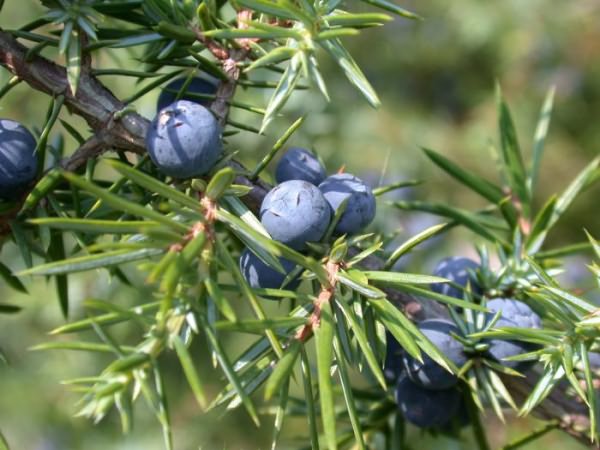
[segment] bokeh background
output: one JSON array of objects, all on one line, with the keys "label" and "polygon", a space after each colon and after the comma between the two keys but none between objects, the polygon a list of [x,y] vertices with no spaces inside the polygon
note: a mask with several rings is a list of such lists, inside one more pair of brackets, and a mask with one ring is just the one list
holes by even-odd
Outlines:
[{"label": "bokeh background", "polygon": [[[321,58],[333,103],[327,105],[314,90],[292,97],[284,117],[276,122],[265,137],[243,135],[230,141],[230,148],[240,152],[240,159],[250,165],[270,147],[282,131],[298,116],[308,112],[308,119],[291,143],[308,146],[318,151],[332,172],[342,166],[375,184],[417,178],[426,182],[411,190],[388,195],[443,202],[467,208],[483,206],[479,199],[428,163],[419,147],[430,147],[489,178],[498,179],[488,145],[497,141],[494,83],[499,82],[513,110],[522,148],[530,155],[536,117],[548,87],[556,85],[555,113],[552,120],[536,201],[538,205],[551,194],[559,191],[598,153],[600,106],[600,4],[595,0],[557,2],[550,0],[430,0],[423,2],[405,0],[402,4],[426,18],[421,23],[398,19],[383,28],[364,31],[360,36],[345,41],[380,95],[383,105],[378,111],[370,108],[326,58]],[[76,352],[31,352],[29,347],[53,339],[46,332],[63,323],[51,282],[27,280],[31,295],[18,295],[0,285],[0,298],[19,304],[25,309],[17,315],[0,317],[0,347],[8,362],[0,365],[0,428],[15,450],[109,449],[162,449],[162,440],[159,427],[142,402],[138,402],[135,430],[128,436],[121,435],[116,414],[96,426],[76,416],[78,395],[59,381],[98,373],[109,360]],[[271,417],[265,416],[263,429],[255,429],[244,412],[200,414],[175,362],[167,357],[162,362],[168,376],[176,449],[268,449]],[[80,303],[87,298],[103,298],[128,306],[146,300],[153,294],[147,289],[124,288],[101,271],[76,277],[69,284],[75,319],[85,314]],[[597,198],[600,192],[596,186],[582,195],[549,238],[550,246],[584,241],[584,227],[600,238],[600,217]],[[42,126],[48,100],[21,84],[0,101],[0,115],[21,121],[32,129]],[[473,255],[473,236],[458,230],[400,263],[406,269],[427,272],[438,257],[452,254]],[[397,212],[381,202],[377,226],[389,233],[413,234],[438,221],[435,217]],[[8,0],[0,15],[0,28],[14,28],[31,20],[44,11],[37,2]],[[485,418],[494,448],[540,425],[536,420],[510,420],[506,428],[490,415]],[[564,282],[597,297],[585,268],[591,257],[585,254],[570,259]],[[447,439],[435,442],[413,429],[414,448],[473,449],[469,431],[464,432],[464,440]],[[97,67],[138,68],[134,53],[114,50],[95,61]],[[585,448],[555,431],[526,449],[574,449]],[[133,81],[107,76],[104,80],[120,98],[126,98],[135,88]],[[155,113],[156,90],[135,103],[138,110],[149,118]],[[287,443],[304,433],[304,420],[291,420],[286,428]],[[14,248],[9,243],[3,247],[1,257],[16,269],[22,267]],[[139,339],[139,331],[130,327],[116,327],[113,333],[123,341]],[[261,118],[235,112],[237,119],[257,126]],[[64,112],[61,117],[83,131],[86,124]],[[270,91],[239,93],[266,102]],[[207,351],[201,342],[193,350],[205,361]],[[215,375],[211,387],[216,395],[223,382]],[[0,68],[0,84],[7,82],[9,75]],[[66,148],[75,149],[75,142],[67,137]],[[229,345],[241,348],[243,336]]]}]

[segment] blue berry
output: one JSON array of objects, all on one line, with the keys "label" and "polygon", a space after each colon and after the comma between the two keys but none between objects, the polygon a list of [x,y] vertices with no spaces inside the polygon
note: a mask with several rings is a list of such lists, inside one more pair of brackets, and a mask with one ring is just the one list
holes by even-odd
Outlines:
[{"label": "blue berry", "polygon": [[457,411],[453,417],[446,423],[441,427],[441,431],[452,435],[459,431],[463,428],[469,425],[471,421],[470,418],[469,413],[464,397],[461,395],[460,403]]},{"label": "blue berry", "polygon": [[217,121],[208,109],[196,103],[183,100],[174,103],[161,110],[149,126],[146,136],[146,145],[151,159],[162,172],[175,178],[187,178],[204,175],[210,171],[222,154],[221,130]]},{"label": "blue berry", "polygon": [[355,176],[347,173],[342,173],[331,176],[325,179],[319,186],[319,187],[334,212],[338,209],[344,200],[348,199],[346,207],[335,228],[336,234],[353,234],[359,232],[372,222],[375,216],[376,206],[375,198],[370,188],[361,180]]},{"label": "blue berry", "polygon": [[[185,100],[200,104],[207,107],[211,104],[212,100],[198,97],[192,94],[197,94],[214,95],[217,90],[217,85],[213,82],[200,77],[193,77],[185,91],[180,98],[180,100]],[[176,101],[177,94],[187,79],[184,77],[182,78],[178,78],[172,81],[164,87],[159,96],[157,102],[157,111],[159,111]]]},{"label": "blue berry", "polygon": [[273,239],[281,242],[297,250],[304,250],[307,242],[318,242],[324,235],[331,220],[331,212],[328,204],[319,189],[306,181],[296,180],[289,180],[275,187],[266,195],[260,209],[260,217],[262,223]]},{"label": "blue berry", "polygon": [[412,382],[408,377],[402,377],[398,383],[396,390],[396,399],[399,409],[407,421],[421,428],[438,427],[448,424],[458,412],[461,401],[461,395],[457,388],[438,390],[430,390]]},{"label": "blue berry", "polygon": [[588,359],[590,366],[592,370],[596,370],[600,369],[600,353],[594,352],[588,352]]},{"label": "blue berry", "polygon": [[[278,258],[285,271],[285,274],[267,265],[257,256],[247,248],[242,253],[239,260],[240,270],[251,288],[264,288],[277,289],[281,288],[287,276],[295,267],[294,263],[284,258]],[[283,288],[289,290],[294,290],[300,284],[300,278],[290,280]]]},{"label": "blue berry", "polygon": [[296,147],[293,147],[288,150],[279,161],[277,165],[275,174],[277,183],[282,183],[291,180],[303,180],[315,185],[319,185],[326,177],[326,173],[325,169],[317,158],[312,153],[305,149]]},{"label": "blue berry", "polygon": [[11,200],[19,196],[23,191],[35,178],[37,171],[37,161],[35,153],[36,143],[35,138],[24,126],[17,122],[9,119],[0,119],[0,198]]},{"label": "blue berry", "polygon": [[[452,323],[448,321],[437,319],[428,319],[418,324],[420,330],[439,350],[443,354],[459,368],[467,362],[467,356],[465,355],[463,345],[458,341],[452,337],[450,333],[460,334],[458,328]],[[407,354],[403,360],[409,378],[415,383],[420,385],[425,388],[433,390],[438,390],[450,388],[458,382],[458,378],[437,363],[427,355],[423,354],[423,362],[418,361],[411,356]]]},{"label": "blue berry", "polygon": [[[491,311],[488,315],[488,320],[491,320],[496,313],[500,311],[501,315],[495,324],[493,328],[514,327],[536,329],[541,328],[541,319],[528,305],[518,300],[498,298],[487,301],[486,307]],[[533,351],[537,348],[536,344],[515,340],[490,339],[488,353],[496,360],[505,366],[517,370],[525,370],[531,366],[531,361],[509,361],[503,359],[505,358]]]},{"label": "blue berry", "polygon": [[[479,264],[469,258],[459,257],[450,257],[444,259],[439,262],[434,270],[432,275],[448,279],[461,287],[466,289],[467,284],[470,284],[472,293],[479,295],[481,294],[481,288],[476,278],[471,275],[469,271],[475,271],[480,268]],[[464,298],[464,291],[448,283],[436,283],[431,285],[431,289],[433,292],[460,299]]]},{"label": "blue berry", "polygon": [[387,345],[384,366],[384,375],[387,381],[395,382],[401,376],[404,371],[403,359],[404,351],[400,344],[389,331],[386,331],[386,339]]}]

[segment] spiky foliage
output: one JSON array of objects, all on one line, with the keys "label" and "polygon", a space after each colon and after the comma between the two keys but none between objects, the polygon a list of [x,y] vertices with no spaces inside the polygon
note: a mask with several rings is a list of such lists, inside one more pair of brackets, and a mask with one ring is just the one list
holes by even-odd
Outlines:
[{"label": "spiky foliage", "polygon": [[[208,95],[213,112],[224,127],[224,135],[266,132],[294,91],[314,87],[330,98],[317,61],[323,54],[337,63],[350,82],[376,107],[380,100],[340,39],[393,19],[381,10],[414,20],[417,16],[385,0],[364,0],[374,11],[353,13],[337,1],[244,0],[171,2],[166,0],[44,1],[47,13],[16,30],[0,30],[0,63],[15,77],[0,91],[1,95],[22,81],[50,96],[47,118],[38,139],[39,179],[21,201],[1,204],[3,235],[17,245],[27,269],[15,275],[3,264],[0,274],[13,289],[26,290],[20,278],[31,275],[55,278],[61,310],[69,317],[69,275],[98,268],[108,272],[116,284],[151,287],[153,296],[130,310],[106,298],[85,301],[88,318],[67,323],[51,333],[70,337],[41,344],[38,349],[72,349],[109,354],[112,360],[98,375],[68,380],[84,393],[78,413],[98,422],[115,407],[127,432],[133,422],[133,403],[143,396],[163,430],[166,449],[173,446],[162,354],[175,353],[200,411],[244,408],[257,426],[274,415],[273,449],[277,447],[285,417],[297,415],[308,418],[306,442],[313,448],[387,448],[402,445],[404,424],[382,370],[387,332],[417,361],[426,355],[458,376],[479,447],[488,448],[478,414],[489,407],[502,417],[506,404],[525,414],[534,413],[583,440],[596,437],[596,399],[592,387],[595,376],[587,358],[600,337],[594,304],[563,289],[554,278],[558,258],[572,251],[599,247],[593,239],[566,249],[544,248],[546,235],[577,195],[599,177],[597,158],[562,192],[535,212],[533,200],[552,103],[550,92],[540,115],[531,162],[526,166],[507,105],[498,93],[500,134],[498,158],[502,182],[496,185],[430,150],[424,150],[433,162],[490,203],[489,207],[474,212],[439,203],[404,201],[393,204],[403,210],[423,210],[450,219],[411,238],[392,251],[384,251],[388,238],[376,233],[332,238],[333,227],[343,212],[340,208],[324,239],[302,254],[270,238],[255,215],[268,186],[259,176],[304,120],[296,120],[282,136],[269,136],[273,148],[251,169],[235,161],[235,150],[226,143],[226,155],[205,179],[175,180],[162,176],[146,157],[143,138],[149,121],[135,113],[135,101],[176,77],[209,74],[220,82],[215,95]],[[432,292],[428,285],[448,281],[434,276],[391,271],[395,262],[419,244],[456,226],[465,227],[483,239],[479,279],[483,294],[475,296],[468,287],[462,300]],[[303,289],[250,289],[236,263],[243,245],[248,247],[273,267],[281,267],[278,258],[285,257],[297,266],[289,278],[301,275]],[[499,329],[485,319],[487,298],[507,296],[525,301],[544,317],[543,330]],[[464,368],[455,367],[419,330],[414,320],[451,316],[461,331],[459,338],[471,356]],[[519,358],[537,358],[543,363],[528,379],[485,356],[487,339],[494,337],[536,343],[540,348]],[[126,99],[118,100],[98,80],[107,75],[136,78],[139,88]],[[224,387],[217,396],[209,396],[199,363],[207,359],[222,372]],[[135,58],[142,64],[137,71],[91,65],[101,53],[109,51],[121,58]],[[236,86],[274,90],[266,106],[239,100]],[[137,342],[119,342],[110,329],[120,323],[136,324],[142,331]],[[59,121],[81,146],[73,152],[65,150],[61,137],[49,144],[49,135]],[[250,337],[242,354],[234,354],[222,337],[230,333],[247,333]],[[64,108],[84,118],[92,130],[86,137],[64,120]],[[261,118],[259,127],[231,120],[230,109],[248,110]],[[266,313],[263,297],[279,298],[287,308],[273,317]],[[189,350],[196,339],[207,343],[209,354],[198,354]],[[376,189],[377,196],[411,183]],[[56,48],[65,67],[49,61]],[[500,260],[500,269],[487,266],[492,255]],[[0,312],[16,312],[15,305],[1,304]],[[355,377],[361,377],[370,387],[355,388]],[[301,398],[290,393],[295,384],[304,392]],[[117,150],[118,158],[102,156],[109,150]],[[566,377],[571,389],[558,385]]]}]

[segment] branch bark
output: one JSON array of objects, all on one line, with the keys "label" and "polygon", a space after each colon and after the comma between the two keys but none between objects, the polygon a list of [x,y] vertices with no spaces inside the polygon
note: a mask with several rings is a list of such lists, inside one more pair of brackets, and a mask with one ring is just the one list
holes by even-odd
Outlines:
[{"label": "branch bark", "polygon": [[[72,95],[69,88],[65,68],[39,55],[26,59],[28,48],[19,43],[11,34],[0,29],[0,64],[15,76],[29,84],[32,88],[51,96],[65,95],[65,106],[73,113],[83,118],[95,133],[62,165],[68,170],[76,170],[91,158],[96,158],[108,149],[141,154],[146,152],[144,140],[149,121],[137,113],[123,112],[126,105],[118,99],[95,77],[88,71],[82,71],[80,82],[76,95]],[[557,420],[563,430],[585,444],[590,445],[586,432],[589,428],[589,420],[586,407],[568,395],[563,390],[557,389],[533,412],[543,420]],[[411,296],[389,289],[385,291],[392,301],[417,321],[429,318],[447,316],[444,306],[430,300]],[[234,95],[238,73],[235,62],[244,54],[244,49],[234,49],[227,60],[231,63],[224,68],[228,71],[229,81],[222,83],[212,108],[223,125],[228,113],[228,100]],[[252,187],[252,191],[242,199],[252,211],[257,211],[270,186],[262,181],[252,181],[241,174],[235,182]],[[526,378],[508,377],[504,380],[516,399],[523,398],[532,390],[538,378],[535,374],[529,374]],[[364,262],[369,268],[380,269],[384,264],[376,257],[371,256]],[[230,165],[239,173],[247,172],[242,165],[234,161]]]}]

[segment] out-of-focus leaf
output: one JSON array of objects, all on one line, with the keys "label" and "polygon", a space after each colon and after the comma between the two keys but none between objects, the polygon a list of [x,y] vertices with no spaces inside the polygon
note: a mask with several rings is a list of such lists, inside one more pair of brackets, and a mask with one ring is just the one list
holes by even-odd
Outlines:
[{"label": "out-of-focus leaf", "polygon": [[393,13],[399,16],[409,19],[417,20],[421,20],[422,18],[416,14],[398,6],[390,1],[386,0],[361,0],[364,2],[382,9]]},{"label": "out-of-focus leaf", "polygon": [[501,229],[505,228],[505,224],[497,218],[474,213],[461,209],[452,207],[445,204],[417,201],[397,201],[392,204],[400,209],[407,210],[414,210],[426,212],[453,219],[481,236],[492,242],[499,242],[506,248],[510,248],[505,239],[492,231],[492,229]]},{"label": "out-of-focus leaf", "polygon": [[[111,345],[94,342],[76,341],[66,341],[62,342],[51,342],[40,344],[29,349],[33,351],[48,350],[69,350],[91,352],[110,353],[114,353],[114,349]],[[128,352],[134,352],[136,348],[127,346],[120,346],[121,350]]]},{"label": "out-of-focus leaf", "polygon": [[580,192],[586,188],[590,183],[596,179],[596,174],[600,161],[600,157],[597,157],[587,165],[570,184],[560,196],[558,197],[554,207],[553,214],[548,222],[547,229],[553,226],[572,203]]},{"label": "out-of-focus leaf", "polygon": [[26,288],[23,284],[17,277],[13,275],[11,270],[7,266],[0,262],[0,278],[9,286],[13,289],[22,293],[28,294],[28,292]]},{"label": "out-of-focus leaf", "polygon": [[554,430],[560,428],[560,424],[557,422],[551,422],[544,425],[537,429],[527,433],[526,435],[517,439],[502,447],[502,450],[513,450],[520,449],[524,447],[534,441],[544,436],[549,432]]},{"label": "out-of-focus leaf", "polygon": [[11,304],[4,303],[0,303],[0,314],[12,314],[17,313],[23,309],[20,306]]},{"label": "out-of-focus leaf", "polygon": [[416,186],[421,184],[424,182],[421,180],[408,180],[406,181],[401,181],[387,185],[382,186],[372,189],[373,194],[377,197],[391,191],[404,188]]},{"label": "out-of-focus leaf", "polygon": [[553,107],[553,103],[555,91],[555,87],[553,86],[548,91],[542,107],[539,116],[534,137],[533,155],[530,169],[528,175],[527,184],[530,195],[532,198],[538,176],[544,149],[545,142],[549,127]]}]

